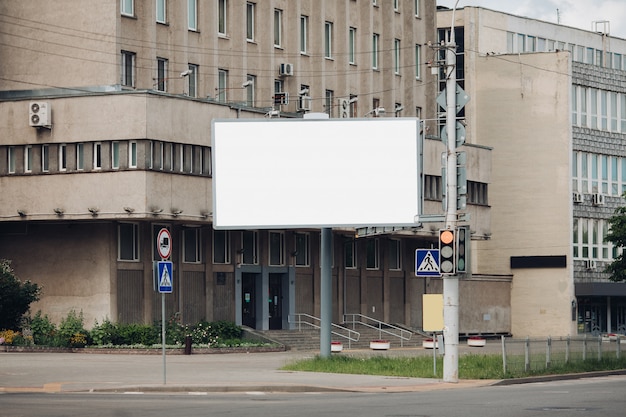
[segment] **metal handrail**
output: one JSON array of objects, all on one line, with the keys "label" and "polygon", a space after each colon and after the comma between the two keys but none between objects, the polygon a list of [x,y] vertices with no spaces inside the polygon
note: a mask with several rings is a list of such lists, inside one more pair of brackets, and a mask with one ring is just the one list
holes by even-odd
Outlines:
[{"label": "metal handrail", "polygon": [[[357,313],[351,313],[349,314],[344,314],[344,323],[352,323],[353,326],[358,323],[366,327],[372,328],[379,331],[379,338],[382,338],[383,332],[387,335],[399,338],[400,340],[401,347],[403,346],[403,342],[411,339],[413,332],[407,330],[397,326]],[[376,325],[369,324],[368,322],[374,322]],[[398,332],[396,332],[387,329],[392,329]]]},{"label": "metal handrail", "polygon": [[[289,323],[293,323],[298,325],[298,331],[301,331],[301,326],[306,325],[318,330],[322,327],[317,324],[321,319],[311,315],[304,313],[298,313],[287,316]],[[348,340],[348,348],[350,348],[350,342],[358,342],[360,338],[360,334],[358,331],[341,326],[331,322],[331,332],[334,335]],[[342,331],[348,334],[343,334],[338,332],[338,331]],[[302,319],[304,318],[309,319],[309,321]],[[337,329],[337,331],[332,330],[333,329]]]}]

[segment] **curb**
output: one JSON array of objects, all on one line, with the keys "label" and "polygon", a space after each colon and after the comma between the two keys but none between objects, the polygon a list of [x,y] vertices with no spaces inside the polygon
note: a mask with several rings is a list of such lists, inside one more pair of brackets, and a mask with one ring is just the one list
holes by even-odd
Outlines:
[{"label": "curb", "polygon": [[494,383],[493,386],[504,386],[531,383],[544,382],[548,382],[562,380],[570,380],[618,375],[626,375],[626,369],[622,370],[598,371],[591,372],[568,374],[548,375],[532,377],[516,378],[501,380]]}]

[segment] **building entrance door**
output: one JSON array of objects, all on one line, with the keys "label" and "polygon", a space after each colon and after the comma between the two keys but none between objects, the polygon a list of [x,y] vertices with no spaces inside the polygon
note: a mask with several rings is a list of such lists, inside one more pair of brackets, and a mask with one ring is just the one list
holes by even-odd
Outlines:
[{"label": "building entrance door", "polygon": [[283,313],[283,279],[287,278],[283,273],[271,273],[269,276],[269,296],[268,300],[269,304],[269,330],[282,329]]},{"label": "building entrance door", "polygon": [[256,320],[257,300],[256,281],[259,274],[253,273],[242,273],[242,298],[241,302],[242,310],[242,325],[256,329]]},{"label": "building entrance door", "polygon": [[596,297],[579,300],[579,310],[578,327],[579,333],[589,333],[594,335],[598,335],[607,331],[607,322],[606,318],[607,308],[606,302],[602,299]]}]

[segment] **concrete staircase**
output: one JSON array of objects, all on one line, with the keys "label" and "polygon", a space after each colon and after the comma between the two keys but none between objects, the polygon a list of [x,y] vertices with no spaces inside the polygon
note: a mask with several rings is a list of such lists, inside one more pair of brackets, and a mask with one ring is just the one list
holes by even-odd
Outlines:
[{"label": "concrete staircase", "polygon": [[[334,341],[342,341],[344,350],[357,349],[369,349],[369,344],[371,340],[384,339],[390,342],[391,349],[403,347],[421,347],[424,337],[420,334],[414,332],[410,340],[406,341],[402,341],[398,338],[378,331],[379,330],[358,324],[353,327],[352,324],[343,326],[361,333],[358,342],[351,341],[333,334],[331,338]],[[259,332],[267,338],[282,344],[289,350],[306,350],[319,351],[320,347],[319,329],[307,328],[300,330],[271,330]]]}]

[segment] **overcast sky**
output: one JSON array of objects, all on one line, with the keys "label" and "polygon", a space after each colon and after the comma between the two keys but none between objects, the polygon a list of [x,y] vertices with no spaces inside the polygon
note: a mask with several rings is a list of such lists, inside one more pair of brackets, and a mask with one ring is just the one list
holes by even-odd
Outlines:
[{"label": "overcast sky", "polygon": [[[609,20],[610,24],[610,35],[626,39],[626,0],[492,0],[460,0],[457,7],[470,6],[483,7],[494,10],[510,13],[515,15],[537,19],[550,22],[557,23],[557,16],[560,16],[560,24],[588,30],[592,30],[592,22]],[[437,4],[452,8],[457,0],[437,0]]]}]

